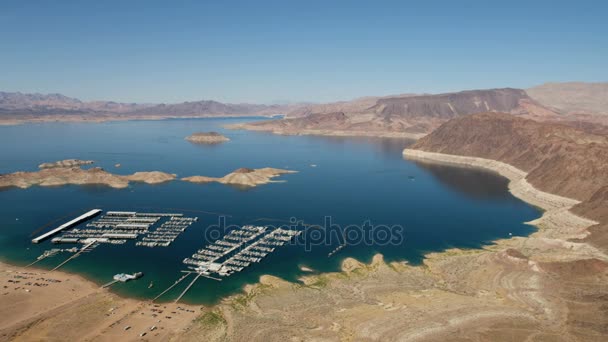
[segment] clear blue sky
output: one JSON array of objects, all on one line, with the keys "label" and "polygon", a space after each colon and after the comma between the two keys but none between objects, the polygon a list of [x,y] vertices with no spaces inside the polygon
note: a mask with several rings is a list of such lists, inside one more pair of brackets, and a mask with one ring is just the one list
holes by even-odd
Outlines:
[{"label": "clear blue sky", "polygon": [[0,91],[55,92],[87,100],[100,99],[134,102],[175,102],[204,99],[238,102],[328,101],[362,96],[415,92],[435,92],[494,87],[526,87],[550,81],[608,81],[608,1],[382,1],[262,1],[117,1],[4,1],[0,2]]}]

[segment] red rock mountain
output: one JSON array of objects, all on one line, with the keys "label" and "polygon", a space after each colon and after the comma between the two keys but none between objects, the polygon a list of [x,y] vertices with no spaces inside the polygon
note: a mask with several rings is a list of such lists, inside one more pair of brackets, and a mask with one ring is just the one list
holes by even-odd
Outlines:
[{"label": "red rock mountain", "polygon": [[350,132],[354,135],[375,133],[379,135],[388,135],[401,133],[416,136],[420,136],[430,132],[444,122],[455,117],[483,112],[505,112],[532,117],[546,117],[557,116],[557,114],[545,108],[530,98],[525,91],[520,89],[506,88],[502,89],[475,90],[433,95],[404,96],[379,98],[373,106],[361,111],[351,112],[315,113],[302,117],[259,122],[241,126],[247,129],[273,131],[279,133],[293,134],[302,133],[305,129],[308,134],[318,132],[323,134],[332,135],[332,131]]},{"label": "red rock mountain", "polygon": [[608,136],[590,133],[570,126],[554,123],[540,122],[500,113],[482,113],[456,118],[445,123],[430,134],[416,142],[411,148],[432,152],[478,157],[496,160],[510,164],[529,173],[527,179],[532,184],[541,190],[583,201],[579,208],[578,212],[592,218],[601,219],[608,211],[608,154]]}]

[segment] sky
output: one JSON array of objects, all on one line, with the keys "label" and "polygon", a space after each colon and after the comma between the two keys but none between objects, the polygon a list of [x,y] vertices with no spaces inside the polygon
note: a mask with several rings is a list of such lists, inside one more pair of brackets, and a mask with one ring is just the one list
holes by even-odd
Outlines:
[{"label": "sky", "polygon": [[470,89],[505,87],[525,88],[547,82],[576,81],[599,82],[608,80],[608,1],[380,1],[289,1],[109,1],[44,1],[2,0],[0,4],[0,91],[58,93],[86,100],[110,100],[126,102],[169,103],[210,99],[226,102],[274,103],[335,101],[365,96],[407,93],[437,93]]}]

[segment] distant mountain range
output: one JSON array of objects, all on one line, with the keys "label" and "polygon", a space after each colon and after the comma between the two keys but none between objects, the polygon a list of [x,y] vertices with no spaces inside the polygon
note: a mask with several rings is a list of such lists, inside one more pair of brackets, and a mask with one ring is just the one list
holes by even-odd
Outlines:
[{"label": "distant mountain range", "polygon": [[119,118],[123,119],[181,117],[218,116],[231,116],[270,115],[281,114],[291,111],[296,107],[292,105],[227,104],[215,101],[199,101],[174,104],[151,104],[121,103],[109,101],[96,101],[86,102],[59,94],[32,94],[0,92],[0,120],[22,120],[26,121],[40,119],[52,120],[89,119],[108,119]]},{"label": "distant mountain range", "polygon": [[454,117],[482,112],[505,112],[530,117],[544,118],[558,115],[557,113],[543,106],[528,96],[524,90],[508,88],[501,89],[475,90],[433,95],[415,95],[394,97],[378,98],[372,106],[354,111],[343,111],[331,113],[315,113],[304,116],[232,126],[252,130],[269,131],[280,134],[345,135],[378,136],[418,138],[430,132],[444,122]]},{"label": "distant mountain range", "polygon": [[608,121],[608,83],[551,83],[525,90],[509,88],[472,90],[441,94],[405,94],[381,97],[365,97],[347,101],[317,104],[268,105],[262,104],[233,104],[207,100],[170,104],[153,104],[121,103],[109,101],[96,101],[86,102],[59,94],[29,94],[0,92],[0,124],[36,121],[91,121],[196,117],[241,116],[270,116],[285,113],[285,119],[236,126],[240,128],[269,131],[286,134],[358,135],[419,137],[430,132],[444,122],[454,117],[488,111],[509,113],[540,120],[582,120],[594,123]]},{"label": "distant mountain range", "polygon": [[271,105],[249,104],[230,104],[213,101],[197,101],[195,102],[187,102],[176,104],[162,104],[134,110],[131,114],[142,115],[161,115],[184,116],[213,115],[270,115],[283,114],[294,109],[294,105]]},{"label": "distant mountain range", "polygon": [[26,94],[17,92],[13,93],[5,92],[0,92],[0,114],[18,115],[21,114],[31,115],[76,114],[101,113],[126,113],[142,109],[151,106],[146,104],[126,103],[120,103],[109,101],[100,101],[84,102],[78,99],[69,97],[59,94]]}]

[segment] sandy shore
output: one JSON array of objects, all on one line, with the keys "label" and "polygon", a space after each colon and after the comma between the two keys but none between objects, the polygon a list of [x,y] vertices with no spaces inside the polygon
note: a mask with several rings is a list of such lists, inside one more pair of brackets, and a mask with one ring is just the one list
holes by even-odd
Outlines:
[{"label": "sandy shore", "polygon": [[246,130],[263,132],[267,132],[279,135],[300,135],[323,136],[346,137],[367,137],[394,138],[416,140],[426,135],[423,133],[409,133],[399,132],[377,131],[335,130],[310,129],[288,130],[277,128],[260,127],[246,123],[239,124],[235,124],[225,125],[224,128],[238,130]]},{"label": "sandy shore", "polygon": [[165,341],[184,332],[194,319],[201,314],[201,307],[181,304],[156,304],[119,297],[80,276],[62,272],[20,267],[0,263],[0,341],[70,341],[93,340],[109,341],[114,340],[135,340],[140,339],[139,335],[145,332],[145,340]]}]

